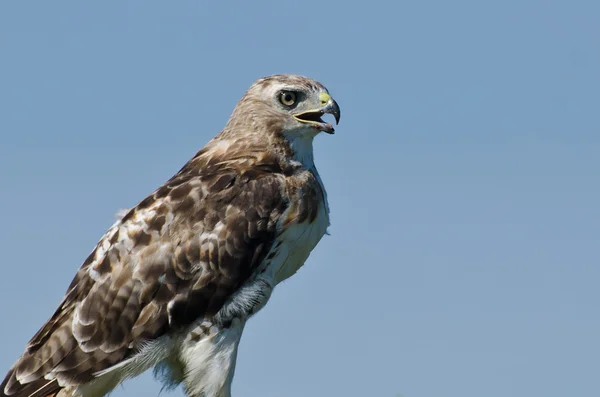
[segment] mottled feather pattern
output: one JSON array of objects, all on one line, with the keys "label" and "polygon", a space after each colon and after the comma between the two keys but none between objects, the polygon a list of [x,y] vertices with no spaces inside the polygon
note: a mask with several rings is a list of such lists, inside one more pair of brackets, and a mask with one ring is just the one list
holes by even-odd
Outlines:
[{"label": "mottled feather pattern", "polygon": [[[147,347],[149,342],[180,332],[187,332],[186,340],[198,342],[233,325],[241,333],[245,319],[238,318],[240,312],[254,313],[267,302],[274,284],[269,281],[264,287],[255,279],[268,270],[269,264],[285,249],[280,239],[295,225],[312,224],[319,215],[324,226],[309,232],[316,233],[309,246],[302,250],[298,260],[276,283],[294,273],[321,237],[328,222],[326,196],[314,167],[297,161],[293,146],[278,131],[277,118],[249,93],[241,100],[224,130],[201,150],[172,178],[132,209],[125,212],[105,234],[76,274],[56,312],[29,342],[24,354],[13,367],[0,387],[0,396],[22,396],[43,397],[68,395],[80,385],[89,383],[109,368],[123,364]],[[294,84],[312,84],[319,90],[322,86],[311,80],[292,76]],[[256,83],[255,90],[273,83],[267,79]]]}]

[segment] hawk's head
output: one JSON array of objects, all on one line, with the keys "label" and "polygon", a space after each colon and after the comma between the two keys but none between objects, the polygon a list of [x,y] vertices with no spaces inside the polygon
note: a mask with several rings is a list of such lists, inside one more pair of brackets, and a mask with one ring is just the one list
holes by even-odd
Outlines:
[{"label": "hawk's head", "polygon": [[314,136],[322,131],[331,134],[335,132],[332,125],[324,121],[321,117],[326,114],[332,114],[337,124],[340,118],[340,108],[321,83],[306,77],[294,75],[274,75],[257,80],[248,90],[236,107],[228,124],[229,127],[251,127],[255,130],[260,131],[265,130],[283,134],[283,135],[296,137],[301,135]]}]

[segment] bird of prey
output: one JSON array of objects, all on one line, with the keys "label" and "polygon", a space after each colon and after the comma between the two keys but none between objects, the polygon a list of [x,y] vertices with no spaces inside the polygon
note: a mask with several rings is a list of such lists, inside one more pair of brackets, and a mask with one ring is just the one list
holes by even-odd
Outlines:
[{"label": "bird of prey", "polygon": [[330,113],[339,123],[340,109],[323,85],[315,80],[295,75],[273,75],[255,81],[239,101],[225,127],[169,180],[129,211],[108,230],[77,272],[57,310],[33,337],[0,386],[0,397],[99,397],[107,394],[125,379],[154,368],[168,385],[183,383],[188,397],[230,397],[238,346],[246,321],[267,303],[275,286],[297,272],[325,233],[330,221],[326,193],[313,161],[313,138],[321,132],[332,134],[334,127],[320,117]]}]

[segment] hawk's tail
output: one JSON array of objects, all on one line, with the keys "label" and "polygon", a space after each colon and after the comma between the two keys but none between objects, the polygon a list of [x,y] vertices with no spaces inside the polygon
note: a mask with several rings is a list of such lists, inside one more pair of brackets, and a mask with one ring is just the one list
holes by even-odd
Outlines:
[{"label": "hawk's tail", "polygon": [[0,397],[56,397],[62,388],[58,384],[56,380],[47,380],[43,378],[22,385],[15,377],[14,369],[12,367],[0,385]]}]

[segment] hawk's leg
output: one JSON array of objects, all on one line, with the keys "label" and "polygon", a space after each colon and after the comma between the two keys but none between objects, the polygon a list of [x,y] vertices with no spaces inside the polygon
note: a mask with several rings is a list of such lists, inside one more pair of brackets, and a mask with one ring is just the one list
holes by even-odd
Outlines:
[{"label": "hawk's leg", "polygon": [[239,319],[244,320],[256,313],[265,306],[270,297],[274,287],[270,281],[260,277],[248,282],[232,295],[225,304],[215,316],[213,322],[220,327],[226,327],[235,319]]},{"label": "hawk's leg", "polygon": [[186,340],[196,343],[231,327],[236,323],[245,323],[248,318],[260,310],[268,302],[274,287],[269,279],[258,277],[256,279],[247,282],[227,300],[218,313],[211,318],[200,318],[195,324],[188,334]]},{"label": "hawk's leg", "polygon": [[238,347],[246,320],[239,321],[235,319],[228,328],[219,330],[215,333],[198,341],[188,340],[183,343],[180,349],[179,360],[187,365],[182,376],[187,397],[231,397],[231,384],[234,376]]},{"label": "hawk's leg", "polygon": [[211,320],[205,320],[190,332],[183,344],[179,356],[180,361],[188,364],[183,379],[187,395],[191,397],[231,397],[231,383],[234,375],[238,346],[244,326],[248,317],[260,310],[267,302],[273,290],[273,286],[269,280],[260,277],[248,282],[232,295],[221,309]]}]

